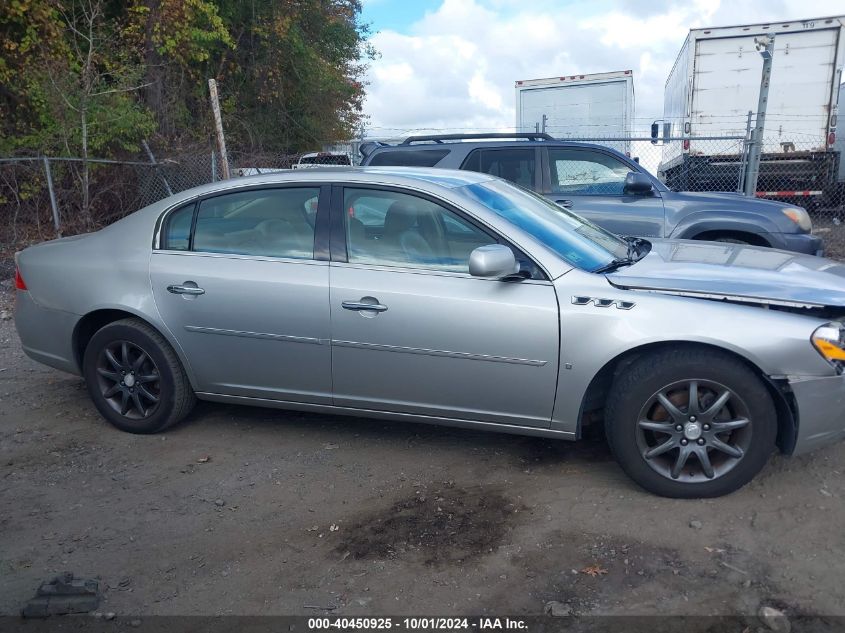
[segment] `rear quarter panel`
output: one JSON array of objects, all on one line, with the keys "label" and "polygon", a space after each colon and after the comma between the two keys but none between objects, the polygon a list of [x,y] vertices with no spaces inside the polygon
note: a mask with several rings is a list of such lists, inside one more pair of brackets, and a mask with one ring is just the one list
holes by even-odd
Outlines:
[{"label": "rear quarter panel", "polygon": [[[192,378],[190,366],[178,344],[162,321],[154,301],[150,286],[149,265],[156,222],[166,205],[158,204],[146,208],[94,233],[42,243],[26,249],[18,254],[17,262],[28,289],[28,294],[35,307],[45,310],[62,312],[75,316],[70,322],[77,324],[79,318],[98,310],[110,309],[119,310],[135,315],[151,324],[169,341],[180,357],[188,374]],[[72,339],[74,332],[54,332],[54,335]]]}]

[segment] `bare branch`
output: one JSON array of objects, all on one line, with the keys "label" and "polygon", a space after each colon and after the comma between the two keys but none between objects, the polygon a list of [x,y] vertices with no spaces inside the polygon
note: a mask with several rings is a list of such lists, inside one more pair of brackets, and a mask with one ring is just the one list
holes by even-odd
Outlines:
[{"label": "bare branch", "polygon": [[148,82],[146,83],[130,87],[118,89],[118,88],[106,90],[99,92],[89,94],[90,97],[95,97],[107,94],[136,91],[154,84],[152,82]]}]

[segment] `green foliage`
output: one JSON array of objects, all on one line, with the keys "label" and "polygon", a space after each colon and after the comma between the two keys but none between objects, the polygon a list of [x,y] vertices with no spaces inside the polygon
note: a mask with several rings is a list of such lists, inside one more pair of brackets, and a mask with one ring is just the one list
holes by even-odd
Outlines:
[{"label": "green foliage", "polygon": [[295,151],[318,148],[323,141],[350,138],[361,123],[365,64],[375,53],[367,43],[368,29],[360,23],[360,0],[6,0],[0,12],[0,153],[36,153],[111,156],[136,151],[141,140],[153,137],[162,147],[208,141],[212,132],[206,82],[210,76],[218,79],[229,147],[258,150]]}]

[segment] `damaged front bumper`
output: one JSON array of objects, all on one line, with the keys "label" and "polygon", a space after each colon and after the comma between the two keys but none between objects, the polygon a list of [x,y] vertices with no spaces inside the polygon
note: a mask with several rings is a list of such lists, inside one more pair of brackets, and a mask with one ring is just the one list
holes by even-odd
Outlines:
[{"label": "damaged front bumper", "polygon": [[845,375],[824,377],[793,377],[789,379],[789,387],[793,395],[797,411],[797,439],[792,454],[796,455],[805,453],[845,438]]}]

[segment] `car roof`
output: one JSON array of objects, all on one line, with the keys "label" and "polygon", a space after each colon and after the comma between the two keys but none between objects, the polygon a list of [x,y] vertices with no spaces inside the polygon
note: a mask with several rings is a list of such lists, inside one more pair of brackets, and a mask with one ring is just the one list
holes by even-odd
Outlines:
[{"label": "car roof", "polygon": [[559,139],[545,140],[493,140],[418,141],[413,143],[382,144],[372,149],[368,156],[391,151],[410,151],[430,149],[479,148],[528,147],[540,146],[561,148],[588,149],[607,151],[624,156],[624,154],[613,148],[606,145],[577,141],[571,141]]},{"label": "car roof", "polygon": [[449,188],[454,188],[490,180],[495,178],[486,174],[468,171],[423,167],[401,167],[397,166],[373,167],[350,167],[335,165],[325,167],[316,172],[304,172],[300,170],[287,170],[236,179],[240,183],[271,184],[275,182],[294,182],[300,180],[326,180],[331,181],[341,179],[363,182],[367,181],[378,182],[384,181],[384,177],[426,182]]},{"label": "car roof", "polygon": [[199,186],[178,193],[151,206],[169,206],[201,196],[254,186],[306,182],[312,184],[340,181],[351,183],[391,185],[413,187],[427,184],[423,188],[430,189],[432,184],[435,188],[451,189],[497,179],[493,176],[470,171],[434,168],[412,167],[363,167],[325,166],[319,169],[299,170],[281,170],[263,174],[238,177]]}]

